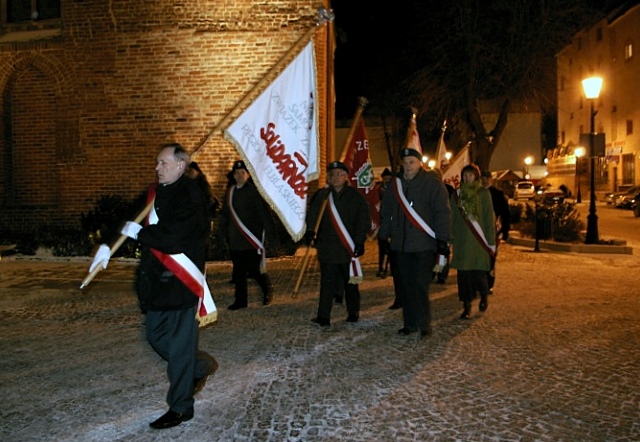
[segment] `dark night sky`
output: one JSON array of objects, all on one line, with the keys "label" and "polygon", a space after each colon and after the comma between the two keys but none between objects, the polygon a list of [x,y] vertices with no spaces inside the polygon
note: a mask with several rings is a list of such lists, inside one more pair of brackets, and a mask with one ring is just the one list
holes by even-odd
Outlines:
[{"label": "dark night sky", "polygon": [[[401,57],[411,51],[428,51],[428,42],[412,41],[409,36],[412,27],[420,19],[425,27],[425,17],[411,12],[414,0],[395,0],[381,6],[366,2],[356,2],[352,0],[332,0],[331,7],[335,13],[335,25],[337,42],[335,58],[336,116],[339,119],[352,117],[356,109],[358,96],[365,96],[371,103],[377,99],[378,92],[386,85],[397,82],[397,76],[404,69],[398,69]],[[594,7],[601,8],[606,1],[609,8],[624,2],[624,0],[590,0]],[[426,0],[431,8],[451,7],[450,1]]]}]

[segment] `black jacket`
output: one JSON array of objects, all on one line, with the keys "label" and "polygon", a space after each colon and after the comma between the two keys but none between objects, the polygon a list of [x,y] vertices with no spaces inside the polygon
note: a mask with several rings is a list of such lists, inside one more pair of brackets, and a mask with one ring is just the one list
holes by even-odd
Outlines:
[{"label": "black jacket", "polygon": [[175,254],[184,253],[204,273],[206,254],[206,242],[209,230],[208,203],[202,191],[195,181],[183,175],[175,183],[157,186],[154,206],[159,219],[157,224],[145,226],[138,234],[138,240],[143,247],[137,278],[137,291],[142,310],[174,310],[190,308],[198,303],[198,297],[191,291],[152,254],[151,247],[167,254]]}]

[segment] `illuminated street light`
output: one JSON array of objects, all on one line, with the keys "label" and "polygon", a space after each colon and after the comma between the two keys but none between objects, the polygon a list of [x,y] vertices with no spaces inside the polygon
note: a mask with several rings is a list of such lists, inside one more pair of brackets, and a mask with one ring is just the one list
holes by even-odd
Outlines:
[{"label": "illuminated street light", "polygon": [[428,156],[427,157],[426,155],[422,157],[422,162],[425,164],[427,164],[429,159]]},{"label": "illuminated street light", "polygon": [[431,170],[432,169],[435,167],[436,161],[434,160],[429,160],[428,162],[428,166]]},{"label": "illuminated street light", "polygon": [[585,153],[585,149],[582,147],[577,147],[574,152],[574,154],[576,158],[576,174],[578,183],[577,188],[577,195],[576,202],[578,203],[582,203],[581,190],[580,173],[579,160]]},{"label": "illuminated street light", "polygon": [[598,98],[602,87],[603,79],[595,76],[583,80],[582,85],[586,97],[590,102],[590,170],[590,198],[589,213],[587,217],[587,229],[585,241],[586,244],[593,244],[598,243],[599,239],[598,228],[598,218],[596,213],[595,194],[595,116],[598,112],[594,110],[594,101]]},{"label": "illuminated street light", "polygon": [[525,179],[527,180],[531,179],[531,176],[529,172],[529,165],[530,167],[532,163],[533,164],[534,159],[530,156],[527,156],[524,161],[526,166],[525,171]]}]

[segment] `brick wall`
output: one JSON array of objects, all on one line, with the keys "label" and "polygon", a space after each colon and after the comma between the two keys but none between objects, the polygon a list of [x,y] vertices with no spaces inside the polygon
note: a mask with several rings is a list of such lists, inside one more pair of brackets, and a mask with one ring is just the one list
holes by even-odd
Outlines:
[{"label": "brick wall", "polygon": [[[258,1],[226,0],[86,1],[62,0],[62,23],[60,35],[44,39],[0,42],[0,88],[3,92],[0,149],[0,230],[22,225],[49,224],[78,226],[81,213],[91,209],[100,196],[114,193],[133,198],[155,180],[155,157],[160,144],[179,141],[191,152],[200,147],[216,125],[251,91],[260,80],[316,22],[317,1]],[[228,169],[238,154],[218,130],[201,149],[196,159],[213,184],[216,193],[222,197]],[[320,139],[322,146],[327,146],[327,129],[333,120],[329,117],[326,80],[327,54],[328,26],[318,26],[315,35],[319,91]]]}]

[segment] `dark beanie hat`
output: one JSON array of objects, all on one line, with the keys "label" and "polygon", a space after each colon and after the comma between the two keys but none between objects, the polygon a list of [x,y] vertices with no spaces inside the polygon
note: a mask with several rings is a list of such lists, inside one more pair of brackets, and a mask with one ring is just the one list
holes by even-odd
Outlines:
[{"label": "dark beanie hat", "polygon": [[233,171],[241,169],[248,171],[248,170],[244,162],[245,161],[239,160],[235,162],[234,163],[232,169]]},{"label": "dark beanie hat", "polygon": [[400,153],[401,160],[408,156],[412,156],[418,158],[421,162],[422,160],[422,156],[417,150],[410,148],[404,148]]},{"label": "dark beanie hat", "polygon": [[387,168],[385,168],[381,175],[382,177],[389,176],[393,176],[392,172]]},{"label": "dark beanie hat", "polygon": [[339,169],[343,170],[348,174],[349,174],[349,170],[345,164],[341,162],[337,161],[333,161],[335,162],[330,163],[327,168],[327,171],[330,171],[335,169]]}]

